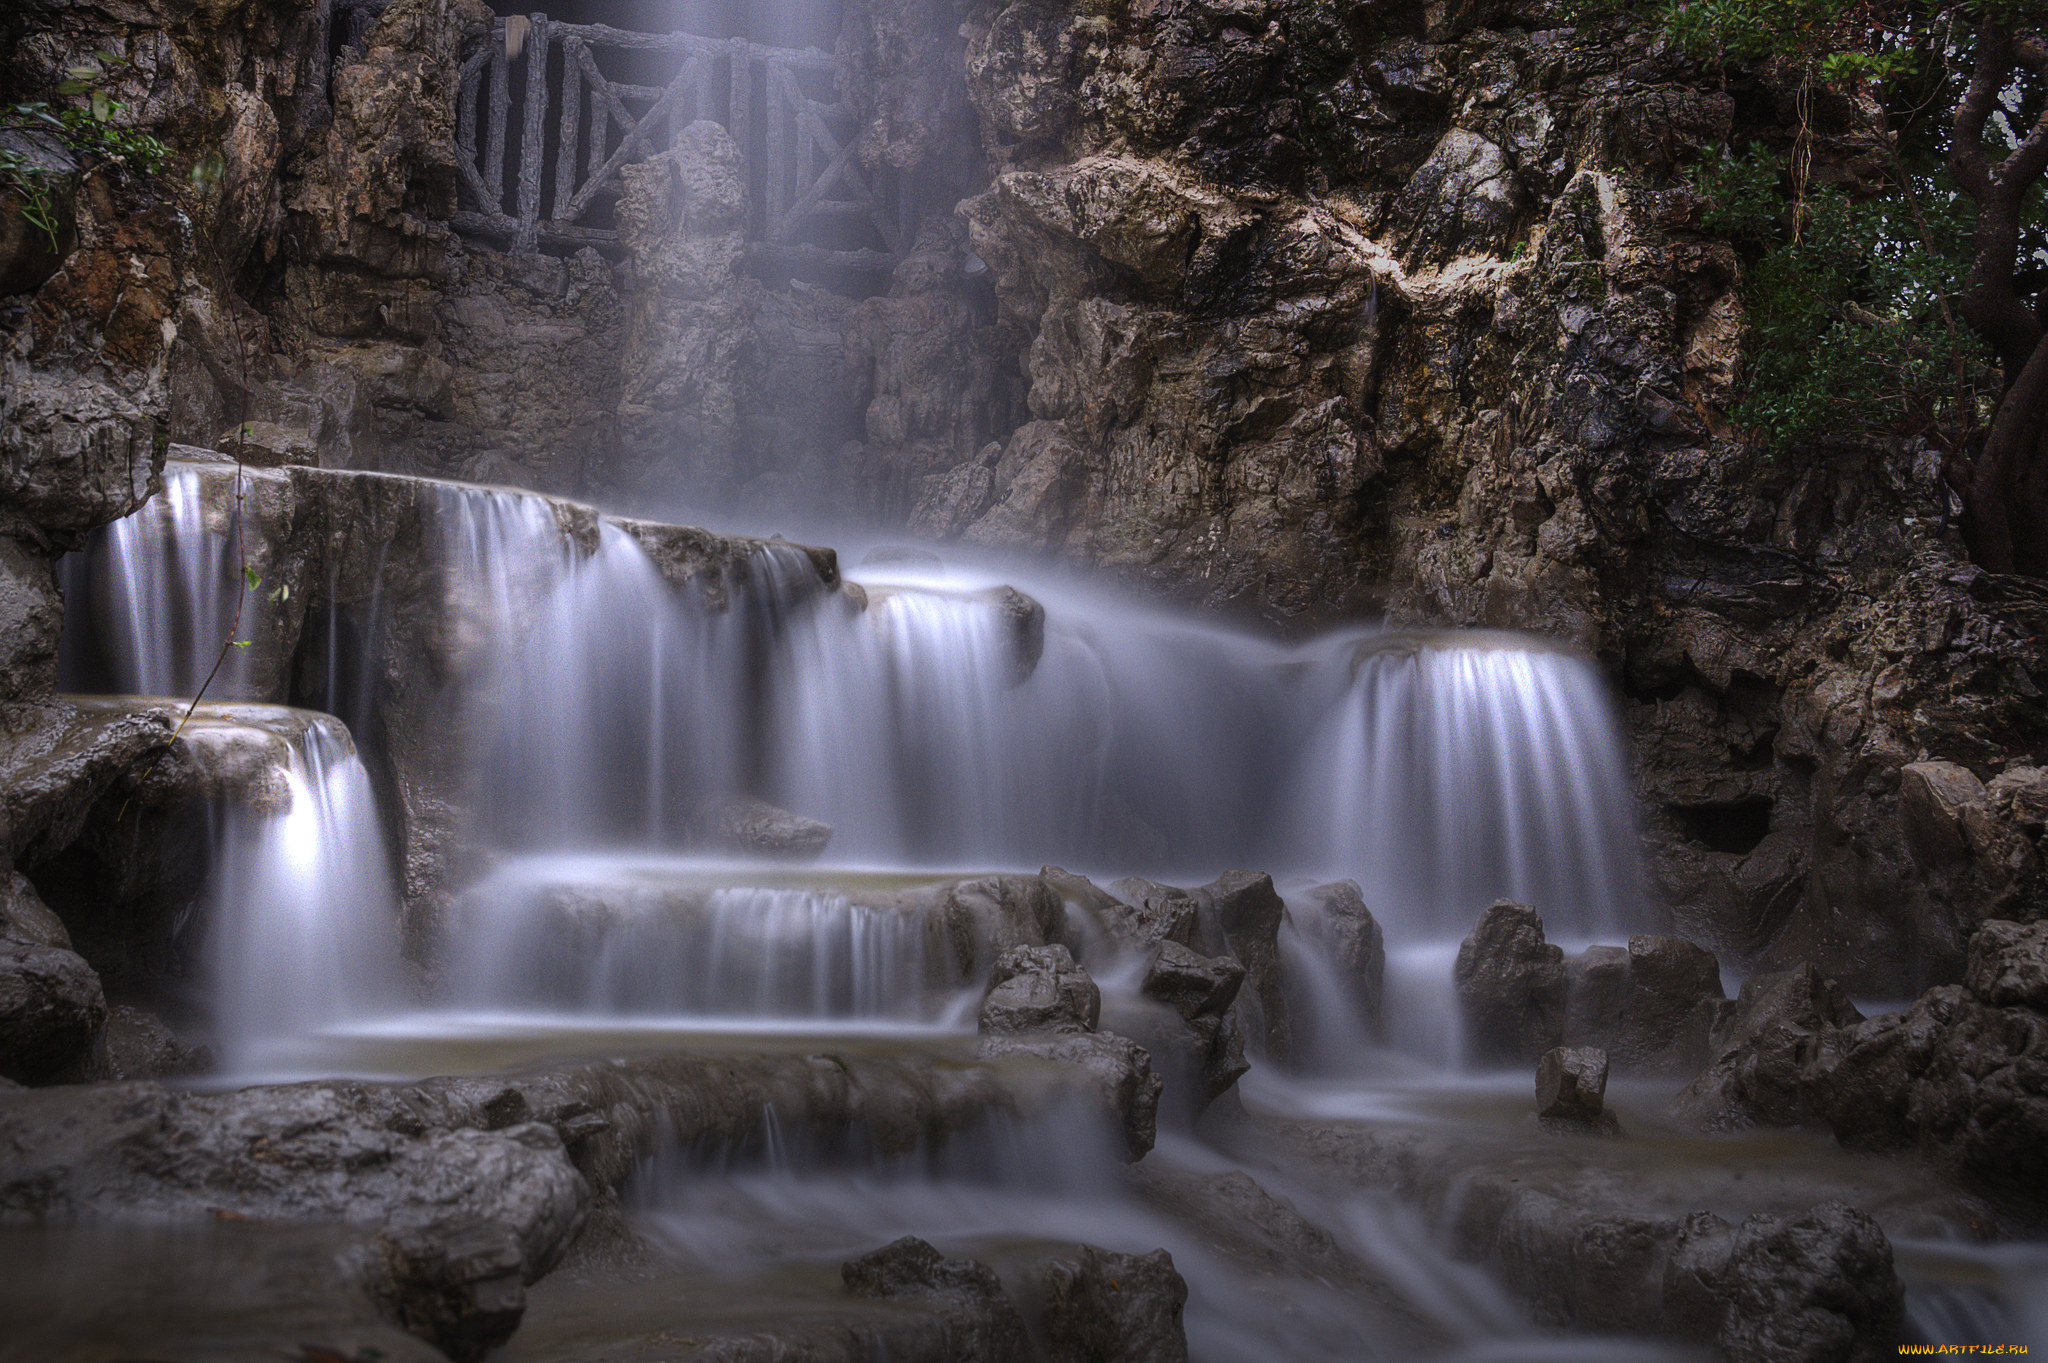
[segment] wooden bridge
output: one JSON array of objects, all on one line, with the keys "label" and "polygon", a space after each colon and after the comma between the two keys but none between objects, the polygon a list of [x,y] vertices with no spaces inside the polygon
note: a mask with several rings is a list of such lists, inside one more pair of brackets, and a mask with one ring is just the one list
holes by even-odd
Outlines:
[{"label": "wooden bridge", "polygon": [[[744,153],[751,181],[750,256],[781,266],[821,265],[886,270],[910,247],[920,212],[913,178],[894,171],[872,172],[857,160],[859,118],[834,89],[838,62],[831,53],[678,33],[657,34],[562,22],[537,13],[504,20],[461,68],[457,114],[463,206],[452,224],[463,234],[499,243],[513,252],[619,246],[612,210],[622,189],[620,167],[661,154],[690,122],[707,118],[724,126]],[[332,0],[344,45],[358,43],[388,0]],[[622,66],[662,72],[658,83],[639,83],[614,74]]]}]

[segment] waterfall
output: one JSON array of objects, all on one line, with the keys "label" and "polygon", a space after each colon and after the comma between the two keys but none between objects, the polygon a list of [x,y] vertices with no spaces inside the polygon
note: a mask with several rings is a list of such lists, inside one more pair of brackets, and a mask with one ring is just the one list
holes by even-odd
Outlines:
[{"label": "waterfall", "polygon": [[400,1000],[395,889],[368,776],[344,727],[331,717],[270,706],[206,706],[187,727],[194,749],[256,744],[271,760],[254,778],[244,776],[240,796],[217,803],[214,867],[201,897],[218,1027],[227,1071],[244,1075],[290,1066],[292,1049],[307,1037],[391,1010]]},{"label": "waterfall", "polygon": [[162,492],[136,512],[102,529],[85,551],[65,556],[59,575],[68,609],[60,643],[59,684],[64,690],[190,698],[196,694],[218,661],[220,669],[206,693],[210,699],[278,700],[277,679],[265,671],[271,660],[253,647],[230,645],[230,630],[238,640],[262,640],[271,630],[271,585],[260,580],[252,590],[243,576],[244,561],[268,558],[261,529],[252,524],[248,494],[260,475],[236,474],[226,469],[173,464],[165,467]]},{"label": "waterfall", "polygon": [[[418,481],[419,544],[394,580],[369,584],[370,622],[350,637],[327,619],[328,703],[369,717],[394,664],[382,630],[427,630],[448,767],[466,782],[478,849],[506,860],[450,916],[450,1006],[632,1017],[928,1022],[945,1011],[926,979],[927,936],[917,924],[849,902],[825,879],[794,889],[729,865],[686,894],[629,885],[649,857],[706,856],[699,802],[753,796],[831,826],[834,864],[902,870],[1031,869],[1046,862],[1190,883],[1239,866],[1357,880],[1388,938],[1389,1039],[1415,1054],[1452,1055],[1445,950],[1496,896],[1536,902],[1558,937],[1622,932],[1640,911],[1632,798],[1620,733],[1604,681],[1590,660],[1522,635],[1373,631],[1290,647],[1054,583],[1028,582],[897,564],[841,589],[824,583],[809,551],[773,540],[673,581],[633,528],[533,494]],[[122,663],[89,679],[104,690],[192,686],[237,588],[233,473],[173,465],[160,500],[108,530],[65,568],[76,589],[66,659]],[[370,899],[395,923],[398,903],[381,868],[364,872],[345,906],[304,894],[285,844],[312,839],[309,811],[271,825],[232,815],[222,843],[229,939],[299,932],[306,915],[337,914],[336,933],[357,932]],[[294,779],[326,801],[318,818],[362,825],[317,835],[342,861],[378,861],[369,789],[339,723],[316,725]],[[1282,941],[1310,1049],[1330,1068],[1365,1039],[1314,923],[1297,912]],[[339,1016],[345,988],[290,969],[222,1005],[250,1033]],[[279,692],[290,659],[275,659],[261,676],[238,672],[231,682]],[[251,906],[268,894],[293,901],[267,918]]]},{"label": "waterfall", "polygon": [[679,875],[649,863],[546,857],[512,863],[468,892],[455,911],[449,993],[452,1003],[482,1012],[526,1011],[585,1017],[761,1023],[776,1020],[914,1023],[932,1021],[946,993],[927,986],[927,924],[922,914],[853,904],[844,894],[803,888],[718,886],[704,875]]},{"label": "waterfall", "polygon": [[1358,877],[1374,910],[1412,932],[1463,934],[1483,907],[1501,896],[1539,905],[1553,934],[1576,937],[1625,931],[1640,909],[1633,789],[1619,725],[1604,680],[1589,660],[1520,636],[1396,633],[1366,637],[1337,659],[1349,674],[1325,677],[1334,689],[1309,741],[1294,805],[1299,828],[1309,831],[1308,859]]}]

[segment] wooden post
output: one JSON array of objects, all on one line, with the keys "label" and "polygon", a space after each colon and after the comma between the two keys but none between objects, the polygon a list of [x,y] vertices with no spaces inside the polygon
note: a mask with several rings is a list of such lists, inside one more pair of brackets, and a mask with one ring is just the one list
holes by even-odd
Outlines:
[{"label": "wooden post", "polygon": [[501,33],[494,33],[489,70],[490,93],[488,109],[489,116],[484,173],[484,185],[489,200],[479,207],[488,214],[502,215],[504,207],[504,179],[507,125],[510,105],[509,68]]},{"label": "wooden post", "polygon": [[768,95],[769,129],[764,159],[767,189],[767,219],[763,236],[770,241],[783,240],[784,174],[786,167],[785,159],[794,149],[790,144],[790,109],[788,103],[788,73],[779,65],[770,62],[764,64]]},{"label": "wooden post", "polygon": [[754,198],[751,190],[753,169],[758,159],[757,149],[751,143],[751,108],[752,94],[751,61],[748,41],[743,37],[735,37],[729,42],[730,82],[730,102],[727,130],[742,153],[742,173],[749,185],[749,218],[751,227]]},{"label": "wooden post", "polygon": [[563,41],[563,78],[562,121],[550,217],[562,226],[570,225],[562,218],[572,199],[577,186],[582,106],[582,71],[577,51],[579,40],[566,37]]},{"label": "wooden post", "polygon": [[544,14],[531,15],[531,27],[525,53],[527,68],[524,117],[520,149],[517,213],[518,231],[513,247],[514,253],[531,254],[536,251],[544,157],[544,146],[548,105],[547,66],[549,51],[549,21]]},{"label": "wooden post", "polygon": [[[597,78],[593,78],[588,92],[589,108],[589,135],[585,169],[580,179],[586,183],[604,164],[608,156],[610,116],[603,98],[603,90]],[[595,71],[594,58],[590,70]]]}]

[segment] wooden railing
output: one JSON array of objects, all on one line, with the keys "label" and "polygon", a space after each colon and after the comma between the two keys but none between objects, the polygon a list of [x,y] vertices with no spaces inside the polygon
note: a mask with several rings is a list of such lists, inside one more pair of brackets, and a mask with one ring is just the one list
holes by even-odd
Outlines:
[{"label": "wooden railing", "polygon": [[[887,269],[909,247],[914,225],[913,185],[896,172],[872,173],[856,159],[858,119],[831,89],[838,62],[829,52],[765,47],[740,38],[720,41],[683,33],[655,34],[557,22],[536,13],[528,17],[517,55],[508,55],[505,20],[461,68],[457,122],[463,205],[453,224],[466,234],[500,241],[516,254],[546,247],[617,246],[620,233],[607,221],[621,188],[620,168],[662,153],[693,120],[710,119],[724,126],[745,154],[753,187],[750,252],[781,261]],[[674,75],[663,85],[636,84],[605,74],[602,53],[649,52],[673,63]],[[515,98],[514,72],[523,66],[523,79]]]}]

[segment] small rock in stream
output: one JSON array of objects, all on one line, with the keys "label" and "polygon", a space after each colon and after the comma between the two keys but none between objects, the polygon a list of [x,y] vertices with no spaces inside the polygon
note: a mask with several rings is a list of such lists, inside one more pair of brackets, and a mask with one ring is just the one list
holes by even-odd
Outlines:
[{"label": "small rock in stream", "polygon": [[1587,1134],[1620,1135],[1620,1126],[1613,1114],[1602,1110],[1609,1065],[1605,1051],[1590,1047],[1557,1047],[1545,1053],[1538,1062],[1535,1081],[1538,1125],[1555,1134]]}]

